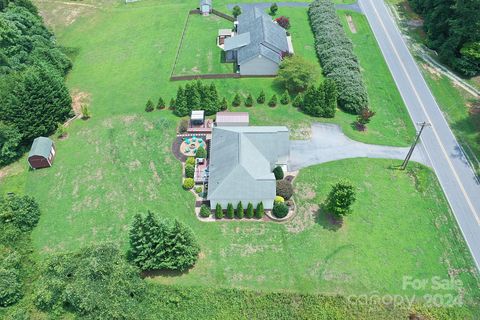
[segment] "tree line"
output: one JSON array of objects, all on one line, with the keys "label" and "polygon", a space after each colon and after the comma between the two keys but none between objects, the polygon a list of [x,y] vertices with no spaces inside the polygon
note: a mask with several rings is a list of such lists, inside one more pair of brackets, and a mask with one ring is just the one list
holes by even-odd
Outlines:
[{"label": "tree line", "polygon": [[64,77],[73,65],[62,48],[56,45],[55,37],[45,26],[34,5],[28,0],[0,0],[0,154],[0,165],[5,165],[16,159],[29,145],[35,137],[52,134],[61,122],[65,121],[72,113],[71,105],[72,101],[64,82]]},{"label": "tree line", "polygon": [[426,34],[426,45],[431,48],[437,51],[440,60],[451,67],[462,75],[471,77],[480,74],[480,1],[476,0],[445,0],[441,1],[421,0],[409,0],[411,7],[424,18],[424,23],[423,27]]}]

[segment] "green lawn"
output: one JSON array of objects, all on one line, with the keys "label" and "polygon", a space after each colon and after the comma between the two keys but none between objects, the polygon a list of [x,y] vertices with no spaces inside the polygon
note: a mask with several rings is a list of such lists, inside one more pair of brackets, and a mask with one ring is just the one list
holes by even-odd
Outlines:
[{"label": "green lawn", "polygon": [[[479,299],[478,285],[470,258],[434,177],[428,169],[419,166],[416,175],[392,170],[393,161],[360,159],[335,162],[304,169],[295,184],[300,214],[286,224],[249,222],[217,223],[201,223],[193,215],[194,197],[181,188],[181,166],[169,151],[178,121],[169,111],[144,112],[145,101],[162,96],[167,101],[173,96],[179,83],[168,82],[183,24],[183,14],[198,3],[144,0],[135,4],[107,6],[93,14],[79,17],[70,26],[58,28],[59,41],[63,46],[79,48],[67,83],[70,88],[90,95],[93,118],[87,121],[76,121],[68,128],[69,138],[57,142],[57,156],[53,168],[28,172],[22,164],[7,168],[12,171],[2,181],[1,192],[22,191],[38,198],[43,215],[32,237],[38,257],[55,251],[77,249],[84,244],[109,239],[127,245],[128,228],[134,214],[151,210],[165,217],[175,217],[192,227],[202,246],[201,256],[195,268],[182,275],[158,277],[151,281],[167,284],[246,288],[257,290],[334,293],[382,293],[423,294],[430,291],[401,290],[402,277],[406,275],[421,279],[438,276],[444,279],[457,274],[464,284],[465,300]],[[362,141],[406,145],[414,132],[364,16],[352,15],[359,32],[351,35],[364,72],[372,104],[377,113],[367,133],[359,133],[350,128],[354,117],[340,112],[332,122],[340,124],[349,136]],[[332,181],[347,176],[359,188],[358,201],[341,229],[332,231],[318,211]],[[255,106],[249,109],[253,124],[287,124],[295,131],[294,136],[301,137],[313,120],[287,105],[274,108]],[[272,79],[231,79],[215,81],[220,94],[231,98],[234,92],[257,94],[263,88],[269,95],[281,91]],[[304,9],[289,9],[285,13],[292,17],[293,43],[298,54],[314,59],[313,40]]]},{"label": "green lawn", "polygon": [[224,19],[214,15],[205,16],[194,14],[189,17],[182,45],[180,49],[176,67],[175,66],[174,75],[187,75],[202,74],[225,73],[234,73],[234,67],[233,63],[226,63],[222,62],[222,49],[216,45],[216,41],[219,29],[232,29],[233,23]]}]

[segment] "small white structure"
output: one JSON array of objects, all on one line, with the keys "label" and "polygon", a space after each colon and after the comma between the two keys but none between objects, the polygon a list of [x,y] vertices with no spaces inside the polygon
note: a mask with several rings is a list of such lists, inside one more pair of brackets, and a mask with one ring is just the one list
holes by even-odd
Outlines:
[{"label": "small white structure", "polygon": [[216,115],[216,127],[237,126],[249,126],[249,113],[247,112],[218,112]]},{"label": "small white structure", "polygon": [[200,3],[200,10],[202,14],[202,15],[207,16],[212,12],[212,0],[201,0]]},{"label": "small white structure", "polygon": [[193,110],[191,113],[190,122],[191,120],[191,125],[201,125],[204,123],[205,119],[204,110]]}]

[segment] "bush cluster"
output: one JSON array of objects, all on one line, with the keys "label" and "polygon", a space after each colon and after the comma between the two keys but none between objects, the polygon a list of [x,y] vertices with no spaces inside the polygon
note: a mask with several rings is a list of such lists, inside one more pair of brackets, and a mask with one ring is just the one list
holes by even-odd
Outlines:
[{"label": "bush cluster", "polygon": [[183,185],[182,185],[184,189],[188,190],[193,188],[194,186],[194,179],[192,178],[188,178],[184,179]]},{"label": "bush cluster", "polygon": [[335,7],[333,2],[329,0],[316,0],[310,4],[309,11],[310,25],[315,36],[316,48],[317,54],[320,60],[324,74],[335,81],[338,91],[338,102],[340,107],[348,112],[357,114],[362,110],[368,106],[368,95],[362,77],[358,60],[353,51],[353,47],[351,42],[347,37],[336,13]]},{"label": "bush cluster", "polygon": [[[246,210],[244,210],[242,202],[241,201],[237,204],[237,208],[235,210],[233,204],[228,203],[225,216],[228,218],[232,219],[235,217],[239,219],[247,218],[249,219],[254,218],[261,219],[264,215],[264,209],[262,201],[258,204],[255,210],[252,203],[248,203]],[[215,210],[215,218],[220,219],[224,217],[224,213],[220,204],[217,204]]]},{"label": "bush cluster", "polygon": [[[184,271],[194,265],[200,252],[200,248],[194,235],[190,228],[177,220],[159,219],[153,212],[148,212],[146,216],[135,215],[133,223],[130,232],[130,248],[129,255],[133,263],[138,266],[141,270],[159,270],[163,269]],[[209,214],[211,212],[207,207]]]},{"label": "bush cluster", "polygon": [[276,182],[276,193],[277,195],[282,197],[285,200],[289,200],[293,194],[293,188],[292,183],[286,180],[281,180]]},{"label": "bush cluster", "polygon": [[194,166],[190,164],[186,164],[185,166],[184,173],[186,178],[194,178],[195,167]]},{"label": "bush cluster", "polygon": [[174,114],[181,117],[189,115],[192,110],[204,110],[207,115],[212,115],[221,110],[221,106],[215,84],[213,82],[209,85],[205,85],[202,81],[198,80],[194,82],[187,83],[184,89],[181,85],[177,91],[174,107]]},{"label": "bush cluster", "polygon": [[205,217],[205,218],[210,216],[211,215],[211,211],[209,207],[208,207],[204,204],[203,204],[200,209],[200,215],[201,217]]},{"label": "bush cluster", "polygon": [[273,215],[278,218],[282,218],[286,217],[289,211],[289,210],[288,206],[284,203],[278,202],[279,203],[274,203],[274,205],[272,211]]}]

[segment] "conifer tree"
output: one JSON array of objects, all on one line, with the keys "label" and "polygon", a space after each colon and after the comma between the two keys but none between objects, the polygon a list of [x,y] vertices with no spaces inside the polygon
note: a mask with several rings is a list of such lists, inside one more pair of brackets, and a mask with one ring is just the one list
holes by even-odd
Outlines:
[{"label": "conifer tree", "polygon": [[240,106],[242,102],[241,98],[238,93],[234,96],[234,98],[232,102],[232,106],[236,107]]},{"label": "conifer tree", "polygon": [[215,211],[215,217],[218,219],[222,219],[224,216],[223,210],[220,204],[218,203],[217,203]]},{"label": "conifer tree", "polygon": [[264,214],[264,209],[263,202],[261,202],[257,204],[257,207],[255,211],[255,218],[259,219],[263,218]]},{"label": "conifer tree", "polygon": [[176,102],[174,98],[171,98],[169,105],[169,109],[172,110],[176,109],[175,108],[175,102]]},{"label": "conifer tree", "polygon": [[227,110],[228,106],[228,103],[225,97],[224,96],[220,104],[220,110],[225,111],[223,110]]},{"label": "conifer tree", "polygon": [[249,107],[253,106],[253,98],[251,94],[249,94],[246,99],[245,102],[245,106]]},{"label": "conifer tree", "polygon": [[271,98],[269,102],[268,103],[269,106],[273,108],[274,107],[277,105],[277,96],[274,94]]},{"label": "conifer tree", "polygon": [[182,117],[188,115],[189,113],[185,92],[185,91],[182,86],[179,86],[176,97],[175,102],[175,106],[174,113],[178,116]]},{"label": "conifer tree", "polygon": [[254,210],[253,205],[252,203],[248,203],[248,206],[247,207],[245,216],[250,219],[253,218],[254,214]]},{"label": "conifer tree", "polygon": [[230,203],[228,203],[227,208],[226,217],[232,219],[234,216],[234,209],[232,204]]},{"label": "conifer tree", "polygon": [[265,95],[264,91],[262,90],[259,95],[257,99],[257,103],[262,104],[264,103],[266,98]]},{"label": "conifer tree", "polygon": [[280,100],[281,104],[286,105],[290,103],[290,97],[287,90],[286,89],[282,95]]},{"label": "conifer tree", "polygon": [[243,206],[241,201],[240,201],[237,206],[236,214],[237,218],[242,219],[244,216],[244,211]]},{"label": "conifer tree", "polygon": [[146,104],[145,111],[147,112],[151,112],[155,109],[154,108],[153,102],[149,99]]},{"label": "conifer tree", "polygon": [[324,110],[324,114],[323,116],[327,118],[333,118],[335,115],[336,110],[337,106],[337,100],[338,96],[335,82],[332,79],[328,78],[324,81],[325,103]]},{"label": "conifer tree", "polygon": [[162,97],[159,97],[156,108],[160,110],[160,109],[164,109],[165,107],[165,103]]},{"label": "conifer tree", "polygon": [[296,108],[303,109],[303,102],[304,98],[303,93],[298,93],[292,103],[292,106]]}]

